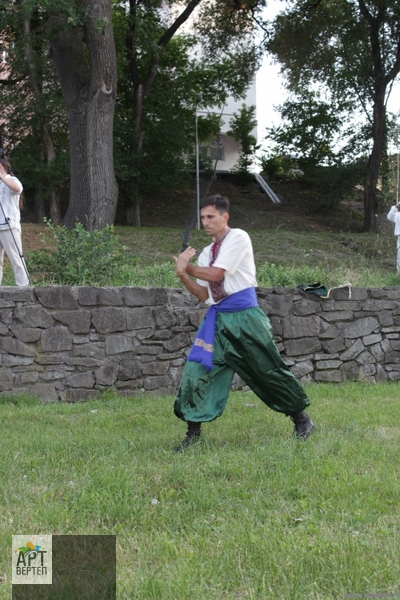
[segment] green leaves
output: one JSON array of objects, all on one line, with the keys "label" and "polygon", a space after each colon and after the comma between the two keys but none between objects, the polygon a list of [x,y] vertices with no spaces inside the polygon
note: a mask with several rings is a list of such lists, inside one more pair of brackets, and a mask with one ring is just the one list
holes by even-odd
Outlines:
[{"label": "green leaves", "polygon": [[96,286],[109,285],[116,272],[126,260],[126,248],[120,244],[112,226],[108,226],[101,230],[89,232],[78,222],[72,230],[64,227],[56,227],[49,221],[45,220],[49,231],[55,240],[57,251],[53,253],[35,252],[32,257],[32,267],[45,273],[46,278],[57,284],[76,286],[91,285]]}]

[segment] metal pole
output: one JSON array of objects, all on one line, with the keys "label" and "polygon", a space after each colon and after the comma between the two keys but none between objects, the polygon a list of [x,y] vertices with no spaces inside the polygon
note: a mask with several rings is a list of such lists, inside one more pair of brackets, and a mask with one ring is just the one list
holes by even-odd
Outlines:
[{"label": "metal pole", "polygon": [[196,218],[197,224],[197,229],[200,229],[201,225],[200,220],[200,187],[199,164],[199,151],[198,128],[198,113],[197,109],[198,105],[196,102],[195,128],[196,128],[195,135],[196,133],[195,147],[196,169],[196,194],[197,220]]}]

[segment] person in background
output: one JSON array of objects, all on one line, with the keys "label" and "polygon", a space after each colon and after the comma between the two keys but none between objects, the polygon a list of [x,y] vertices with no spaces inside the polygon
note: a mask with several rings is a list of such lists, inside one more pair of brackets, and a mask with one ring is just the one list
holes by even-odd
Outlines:
[{"label": "person in background", "polygon": [[396,203],[396,204],[392,206],[388,214],[387,213],[387,218],[394,223],[394,235],[396,236],[397,256],[397,271],[400,271],[400,203]]},{"label": "person in background", "polygon": [[184,449],[200,437],[201,423],[212,421],[221,415],[225,408],[234,373],[238,374],[263,402],[272,409],[290,417],[294,423],[294,436],[305,441],[313,432],[316,427],[304,410],[310,403],[304,391],[282,359],[274,341],[270,321],[258,305],[256,271],[251,239],[244,230],[228,227],[229,213],[229,199],[217,194],[206,198],[200,204],[201,221],[207,234],[213,238],[213,242],[200,253],[197,267],[189,262],[197,252],[190,246],[174,259],[177,274],[188,290],[200,301],[210,305],[189,353],[174,406],[175,415],[187,423],[186,436],[176,450]]},{"label": "person in background", "polygon": [[0,284],[2,283],[3,271],[4,252],[6,253],[13,268],[15,280],[17,286],[26,286],[30,283],[28,273],[22,253],[22,247],[20,217],[20,195],[23,189],[21,182],[13,175],[10,164],[5,158],[0,158],[0,267]]}]

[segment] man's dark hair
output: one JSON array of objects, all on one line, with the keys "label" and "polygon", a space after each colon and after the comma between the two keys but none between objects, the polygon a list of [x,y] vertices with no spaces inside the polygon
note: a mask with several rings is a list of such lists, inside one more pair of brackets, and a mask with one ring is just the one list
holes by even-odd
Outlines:
[{"label": "man's dark hair", "polygon": [[208,196],[202,200],[201,199],[200,205],[200,209],[209,206],[214,206],[216,210],[222,214],[226,212],[229,213],[229,199],[219,194],[218,194]]}]

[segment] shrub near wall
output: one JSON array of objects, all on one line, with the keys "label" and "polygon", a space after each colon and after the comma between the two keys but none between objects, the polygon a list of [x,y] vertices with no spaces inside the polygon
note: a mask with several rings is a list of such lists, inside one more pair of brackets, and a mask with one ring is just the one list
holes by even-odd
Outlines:
[{"label": "shrub near wall", "polygon": [[[33,288],[0,287],[0,393],[33,394],[47,401],[76,401],[94,397],[111,388],[129,396],[146,393],[172,394],[176,392],[187,353],[205,309],[194,297],[182,289],[114,288],[50,286]],[[269,315],[282,357],[301,381],[340,382],[350,380],[386,381],[400,379],[400,290],[396,288],[368,289],[353,289],[349,300],[347,289],[334,290],[329,300],[307,295],[293,288],[259,289],[258,294],[261,308]]]}]

